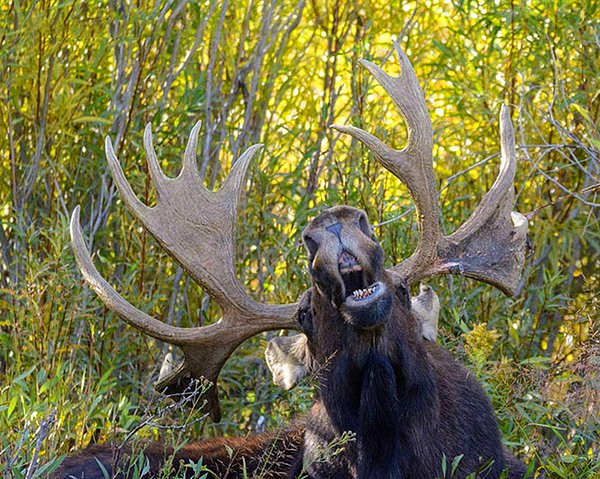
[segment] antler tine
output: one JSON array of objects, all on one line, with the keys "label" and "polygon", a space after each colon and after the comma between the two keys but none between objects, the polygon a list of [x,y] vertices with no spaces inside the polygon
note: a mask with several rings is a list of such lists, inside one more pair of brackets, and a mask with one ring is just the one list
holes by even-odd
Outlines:
[{"label": "antler tine", "polygon": [[226,195],[231,195],[235,200],[235,207],[237,208],[238,203],[243,193],[243,183],[246,177],[249,165],[255,153],[263,148],[263,144],[256,144],[247,148],[244,152],[232,166],[229,174],[223,186],[219,192]]},{"label": "antler tine", "polygon": [[117,187],[122,198],[125,203],[130,210],[142,223],[148,215],[151,209],[140,201],[134,192],[131,186],[125,177],[124,173],[116,156],[110,139],[107,135],[105,139],[105,149],[107,161]]},{"label": "antler tine", "polygon": [[160,166],[153,146],[153,140],[151,128],[151,124],[147,123],[144,133],[143,140],[146,153],[149,173],[157,194],[158,200],[159,201],[164,193],[165,183],[167,179]]},{"label": "antler tine", "polygon": [[364,60],[359,61],[377,80],[394,101],[407,125],[408,137],[406,146],[401,150],[393,149],[371,134],[354,127],[332,125],[336,130],[349,134],[365,144],[374,154],[379,163],[401,180],[414,200],[417,211],[417,218],[420,234],[420,241],[412,257],[405,261],[401,270],[407,282],[414,282],[413,276],[426,275],[426,271],[420,271],[420,268],[429,268],[435,261],[438,249],[443,240],[440,233],[437,202],[437,193],[433,169],[432,150],[433,136],[431,122],[426,106],[424,96],[413,68],[400,46],[394,42],[398,58],[401,64],[401,75],[393,78],[371,62]]},{"label": "antler tine", "polygon": [[[173,179],[166,177],[160,167],[152,146],[151,127],[146,127],[144,138],[150,173],[159,198],[156,206],[149,208],[138,199],[125,177],[108,138],[106,142],[106,152],[111,170],[125,203],[157,241],[220,306],[223,314],[217,323],[197,328],[178,328],[165,324],[143,312],[125,300],[103,279],[94,266],[84,243],[79,222],[79,207],[74,210],[71,226],[72,242],[78,265],[85,279],[107,306],[134,327],[158,339],[181,347],[185,358],[184,363],[158,382],[157,387],[179,390],[186,379],[204,377],[215,383],[225,361],[243,341],[260,332],[275,329],[296,329],[294,318],[295,304],[274,305],[258,303],[248,296],[236,275],[234,237],[239,203],[250,161],[261,145],[249,147],[233,166],[222,188],[215,192],[208,191],[201,183],[195,163],[195,151],[200,123],[196,123],[191,133],[185,153],[182,171],[178,177]],[[218,420],[220,413],[215,387],[207,393],[212,418]]]},{"label": "antler tine", "polygon": [[198,170],[196,160],[196,156],[198,136],[201,125],[201,121],[198,121],[194,126],[191,131],[187,145],[185,150],[182,168],[180,175],[189,174],[194,177],[198,176]]},{"label": "antler tine", "polygon": [[455,233],[443,237],[440,232],[432,154],[432,128],[424,97],[411,64],[399,45],[394,43],[401,69],[400,77],[391,77],[373,63],[364,60],[360,63],[369,70],[391,97],[403,116],[408,128],[408,141],[405,149],[397,150],[391,148],[372,135],[357,128],[332,126],[340,131],[349,134],[369,147],[378,161],[406,185],[415,202],[421,238],[413,256],[392,268],[408,284],[423,280],[428,276],[447,273],[464,275],[493,285],[508,295],[514,294],[522,272],[526,251],[527,219],[512,210],[514,203],[514,181],[516,169],[516,160],[513,131],[508,107],[502,106],[500,117],[500,129],[502,156],[500,173],[496,181],[467,221]]},{"label": "antler tine", "polygon": [[402,71],[398,77],[393,77],[387,74],[378,66],[366,60],[359,61],[374,76],[392,99],[404,117],[408,128],[408,144],[406,150],[410,152],[417,151],[425,157],[431,157],[432,141],[433,141],[431,120],[426,107],[424,95],[411,63],[397,42],[393,42],[397,57]]},{"label": "antler tine", "polygon": [[461,241],[474,231],[482,227],[490,216],[506,197],[508,197],[506,203],[510,203],[511,208],[514,201],[514,192],[513,187],[516,170],[516,157],[514,139],[514,132],[510,116],[509,108],[504,103],[501,107],[500,118],[501,155],[500,172],[494,183],[466,222],[451,236],[454,241]]}]

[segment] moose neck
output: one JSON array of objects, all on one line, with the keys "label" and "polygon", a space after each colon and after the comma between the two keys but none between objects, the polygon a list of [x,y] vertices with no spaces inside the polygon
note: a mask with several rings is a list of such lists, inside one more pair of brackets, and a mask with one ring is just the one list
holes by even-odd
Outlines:
[{"label": "moose neck", "polygon": [[[359,331],[346,326],[338,349],[321,375],[320,386],[321,398],[334,428],[339,435],[346,430],[356,433],[356,441],[348,446],[348,453],[354,456],[358,465],[357,477],[400,478],[404,467],[417,456],[411,436],[416,420],[422,425],[437,413],[437,388],[420,338],[410,322],[393,317],[377,331]],[[394,308],[398,315],[404,313],[400,308]]]}]

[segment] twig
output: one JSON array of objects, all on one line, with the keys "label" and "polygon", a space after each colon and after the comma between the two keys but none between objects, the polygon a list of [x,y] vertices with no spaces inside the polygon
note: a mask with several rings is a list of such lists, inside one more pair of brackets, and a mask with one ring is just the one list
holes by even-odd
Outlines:
[{"label": "twig", "polygon": [[584,200],[581,200],[579,195],[587,194],[600,188],[600,182],[590,186],[582,189],[576,192],[572,192],[562,196],[555,200],[547,203],[534,209],[529,212],[524,214],[527,219],[531,219],[541,210],[549,206],[552,206],[566,199],[573,197],[577,198],[578,200],[587,205],[593,206],[600,205],[595,203],[588,202]]},{"label": "twig", "polygon": [[54,411],[41,422],[40,426],[36,435],[36,444],[33,455],[32,459],[28,467],[25,477],[25,479],[31,479],[37,467],[37,461],[39,453],[42,447],[43,443],[47,436],[55,419],[56,411]]},{"label": "twig", "polygon": [[387,220],[374,225],[372,225],[376,228],[378,228],[388,224],[396,221],[414,212],[415,208],[416,207],[412,206],[405,211],[399,215]]},{"label": "twig", "polygon": [[[147,407],[144,416],[140,419],[139,423],[128,432],[122,443],[117,446],[113,452],[113,469],[117,469],[120,463],[121,457],[125,448],[134,435],[146,426],[156,427],[161,429],[180,430],[185,429],[192,425],[202,421],[208,416],[208,412],[196,418],[191,421],[187,420],[181,425],[172,425],[166,426],[158,424],[154,422],[156,418],[164,417],[173,410],[182,409],[190,404],[194,409],[202,398],[207,389],[208,381],[201,381],[196,379],[192,379],[186,389],[181,393],[170,394],[165,396],[167,398],[178,399],[174,403],[152,411]],[[206,403],[205,401],[198,409],[202,409]]]},{"label": "twig", "polygon": [[210,161],[210,149],[214,128],[212,120],[213,86],[213,82],[214,68],[217,60],[218,48],[225,20],[225,16],[228,6],[228,0],[225,0],[222,5],[219,19],[211,46],[209,62],[206,72],[205,103],[205,126],[206,130],[202,156],[202,163],[200,167],[200,178],[204,179],[205,173]]}]

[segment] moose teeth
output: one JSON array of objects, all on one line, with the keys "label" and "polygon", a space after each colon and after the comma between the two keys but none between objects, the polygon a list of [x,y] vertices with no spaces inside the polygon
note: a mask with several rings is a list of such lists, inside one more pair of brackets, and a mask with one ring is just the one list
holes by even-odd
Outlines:
[{"label": "moose teeth", "polygon": [[369,296],[374,293],[374,288],[366,288],[368,289],[355,290],[353,293],[353,297],[356,299],[362,299]]}]

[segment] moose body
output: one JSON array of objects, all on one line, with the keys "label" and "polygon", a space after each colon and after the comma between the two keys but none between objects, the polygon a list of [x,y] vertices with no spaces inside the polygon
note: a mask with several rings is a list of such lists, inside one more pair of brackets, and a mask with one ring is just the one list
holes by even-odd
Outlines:
[{"label": "moose body", "polygon": [[[180,328],[160,322],[129,303],[104,280],[94,266],[79,225],[79,208],[75,209],[70,225],[74,253],[83,276],[111,310],[144,333],[182,348],[184,362],[161,377],[158,388],[172,390],[190,377],[205,377],[215,383],[223,363],[244,340],[260,332],[275,329],[299,329],[303,332],[290,348],[277,349],[276,363],[289,352],[316,372],[319,386],[317,401],[308,416],[281,432],[240,439],[220,439],[191,444],[175,452],[172,471],[182,477],[191,471],[180,464],[201,459],[219,478],[404,479],[432,479],[444,476],[442,464],[457,466],[452,477],[500,478],[506,469],[510,479],[523,479],[525,467],[505,450],[490,401],[474,377],[434,343],[437,330],[437,319],[420,323],[415,316],[426,302],[439,312],[439,304],[424,299],[411,308],[409,286],[436,274],[458,274],[491,284],[507,294],[514,294],[522,272],[526,248],[527,219],[513,211],[516,158],[509,109],[503,106],[500,115],[501,167],[499,176],[468,220],[449,236],[441,235],[432,157],[433,133],[423,94],[411,64],[396,43],[402,75],[392,78],[371,62],[361,61],[393,99],[407,123],[409,136],[406,147],[397,151],[365,131],[352,127],[333,126],[364,143],[373,153],[373,157],[406,185],[416,205],[419,241],[412,256],[386,270],[383,253],[364,212],[347,206],[330,208],[313,220],[303,233],[312,285],[297,305],[260,304],[249,297],[236,276],[234,238],[240,193],[249,162],[258,147],[250,147],[235,163],[222,189],[213,193],[202,187],[195,156],[199,123],[192,130],[179,176],[166,178],[154,153],[149,125],[144,136],[149,172],[157,194],[157,205],[150,208],[135,196],[107,138],[107,159],[123,201],[160,244],[220,306],[224,314],[218,323],[196,328]],[[134,477],[125,460],[137,456],[125,446],[121,460],[115,461],[113,446],[95,446],[66,460],[54,477],[91,479],[102,476],[103,469],[121,478]],[[153,444],[142,451],[149,463],[149,477],[156,477],[172,450]],[[275,365],[277,379],[288,389],[306,368]],[[216,384],[208,390],[207,407],[214,419],[220,418]]]},{"label": "moose body", "polygon": [[[508,467],[510,479],[523,479],[524,467],[504,451],[498,426],[489,399],[473,375],[436,344],[423,339],[421,326],[413,314],[408,289],[383,268],[383,253],[363,212],[349,207],[337,207],[326,211],[314,220],[305,232],[304,242],[308,245],[310,270],[314,284],[301,300],[296,317],[299,327],[306,336],[306,355],[318,368],[319,398],[308,416],[290,430],[242,439],[221,439],[189,445],[178,451],[172,459],[176,471],[178,463],[201,460],[220,477],[276,477],[324,479],[368,478],[389,479],[431,479],[442,476],[443,456],[450,462],[461,455],[454,477],[462,478],[474,473],[483,478],[496,479]],[[88,479],[99,469],[96,459],[104,463],[107,470],[114,470],[114,457],[108,446],[96,446],[85,454],[67,460],[60,477],[81,477],[76,471],[86,470]],[[155,475],[172,451],[152,445],[144,452]],[[354,433],[354,437],[343,445],[338,453],[328,456],[326,452],[345,433]],[[228,457],[227,448],[235,452]]]}]

